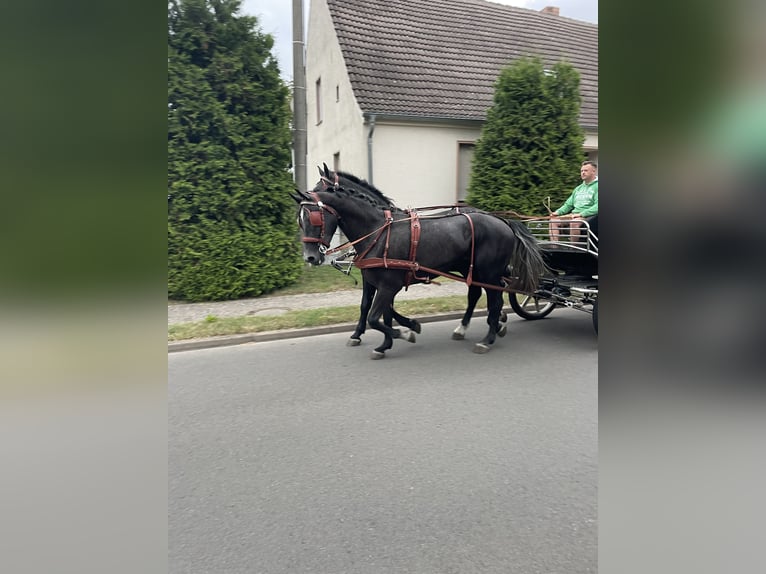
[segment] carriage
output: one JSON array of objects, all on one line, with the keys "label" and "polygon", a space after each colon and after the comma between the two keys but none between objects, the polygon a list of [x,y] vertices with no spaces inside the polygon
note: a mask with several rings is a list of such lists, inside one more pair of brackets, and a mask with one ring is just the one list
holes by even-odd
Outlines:
[{"label": "carriage", "polygon": [[597,216],[591,220],[582,222],[583,229],[576,235],[566,232],[561,233],[557,241],[552,241],[549,237],[549,218],[540,218],[526,219],[525,223],[537,240],[549,270],[540,277],[538,288],[532,293],[513,293],[509,298],[509,303],[516,314],[527,320],[537,320],[546,317],[557,307],[566,307],[575,309],[591,314],[594,329],[598,334],[598,235]]}]

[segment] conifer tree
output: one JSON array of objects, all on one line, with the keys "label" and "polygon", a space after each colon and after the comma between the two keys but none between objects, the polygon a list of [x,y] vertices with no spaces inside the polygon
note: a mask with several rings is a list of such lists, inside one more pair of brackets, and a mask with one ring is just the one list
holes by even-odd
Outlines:
[{"label": "conifer tree", "polygon": [[556,209],[567,197],[578,183],[579,166],[585,158],[582,149],[584,135],[578,120],[581,98],[579,92],[579,74],[569,63],[559,62],[548,72],[538,58],[523,58],[502,70],[495,85],[494,99],[475,149],[467,200],[473,206],[491,211],[512,210],[522,214],[548,215],[543,202],[550,195],[551,209]]},{"label": "conifer tree", "polygon": [[295,225],[295,205],[289,194],[292,189],[289,91],[279,74],[278,64],[271,53],[274,38],[259,31],[256,18],[238,15],[241,0],[168,0],[168,295],[172,298],[194,301],[231,299],[262,294],[295,281],[302,267]]}]

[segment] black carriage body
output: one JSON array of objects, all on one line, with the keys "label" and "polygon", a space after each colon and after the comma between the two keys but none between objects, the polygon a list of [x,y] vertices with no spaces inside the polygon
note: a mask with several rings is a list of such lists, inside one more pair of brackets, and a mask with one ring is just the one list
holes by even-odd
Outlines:
[{"label": "black carriage body", "polygon": [[527,220],[527,225],[539,244],[546,264],[550,271],[540,278],[538,290],[530,294],[520,293],[510,299],[511,306],[518,315],[529,320],[541,319],[547,316],[557,307],[568,307],[592,314],[594,328],[598,333],[598,251],[597,222],[586,222],[580,235],[576,236],[562,234],[559,241],[551,241],[548,234],[549,218]]}]

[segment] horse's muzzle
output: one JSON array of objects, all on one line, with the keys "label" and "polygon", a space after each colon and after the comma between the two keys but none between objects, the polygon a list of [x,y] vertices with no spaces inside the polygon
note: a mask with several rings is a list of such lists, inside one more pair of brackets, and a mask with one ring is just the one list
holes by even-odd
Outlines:
[{"label": "horse's muzzle", "polygon": [[325,258],[323,253],[316,254],[304,254],[304,261],[312,265],[317,266],[323,263]]}]

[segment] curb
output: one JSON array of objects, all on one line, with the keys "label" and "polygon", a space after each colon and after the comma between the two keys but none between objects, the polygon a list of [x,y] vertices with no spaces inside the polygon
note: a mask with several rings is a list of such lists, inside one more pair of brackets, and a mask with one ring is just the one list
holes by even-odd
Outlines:
[{"label": "curb", "polygon": [[[345,332],[352,332],[356,325],[356,322],[314,327],[232,335],[182,341],[168,343],[168,353],[196,350],[229,346],[251,343],[263,342]],[[434,315],[415,317],[421,324],[449,320],[460,320],[465,312],[451,312]],[[477,309],[474,313],[473,318],[486,316],[486,309]]]}]

